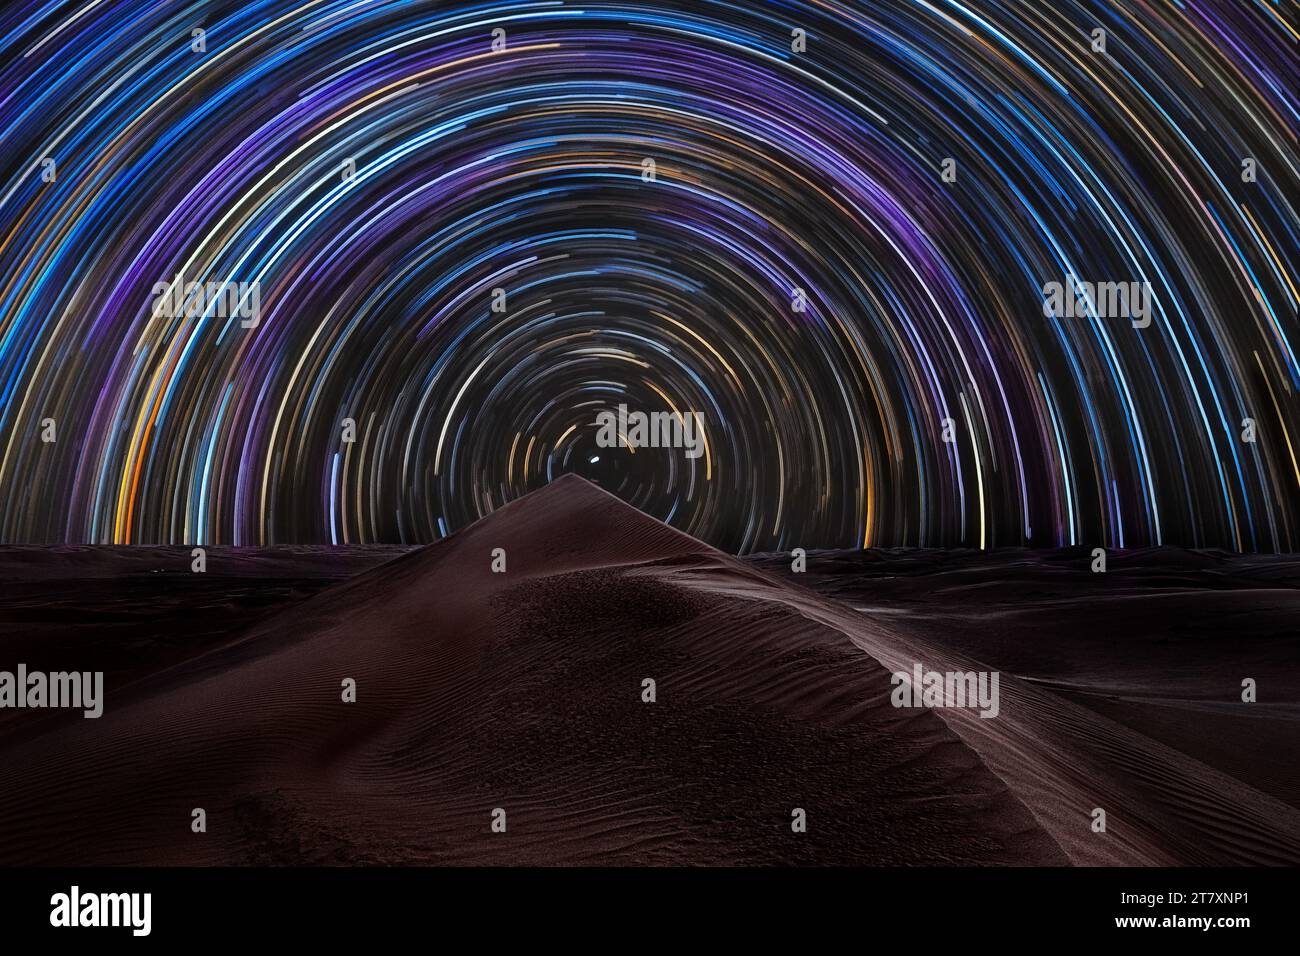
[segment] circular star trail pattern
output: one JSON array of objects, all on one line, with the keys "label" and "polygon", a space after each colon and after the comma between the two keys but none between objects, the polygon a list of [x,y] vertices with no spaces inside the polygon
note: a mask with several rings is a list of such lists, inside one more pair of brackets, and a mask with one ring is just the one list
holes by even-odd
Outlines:
[{"label": "circular star trail pattern", "polygon": [[[578,472],[673,525],[729,551],[848,546],[1180,545],[1293,551],[1300,532],[1297,366],[1297,6],[1291,2],[965,2],[607,3],[205,2],[173,5],[100,0],[9,4],[0,16],[0,539],[11,542],[166,543],[429,542],[566,472]],[[706,450],[599,448],[596,415],[617,408],[701,414]],[[1151,283],[1152,321],[1044,315],[1044,285],[1067,279]],[[179,275],[183,282],[258,282],[261,312],[255,328],[218,313],[167,318],[152,297]]]}]

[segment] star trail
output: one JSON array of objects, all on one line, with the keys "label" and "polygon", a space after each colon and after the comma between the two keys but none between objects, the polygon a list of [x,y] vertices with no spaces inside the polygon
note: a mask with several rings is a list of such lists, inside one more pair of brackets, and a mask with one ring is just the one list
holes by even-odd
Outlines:
[{"label": "star trail", "polygon": [[[1300,540],[1300,409],[1297,405],[1300,6],[1286,2],[643,2],[17,2],[0,16],[0,542],[225,544],[430,542],[567,472],[579,473],[680,529],[733,553],[804,547],[1162,545],[1289,552]],[[704,450],[597,446],[597,415],[620,407],[699,417]],[[1044,314],[1044,287],[1073,279],[1150,288],[1146,326],[1087,307],[1065,318]],[[219,291],[196,310],[165,308],[190,281]]]}]

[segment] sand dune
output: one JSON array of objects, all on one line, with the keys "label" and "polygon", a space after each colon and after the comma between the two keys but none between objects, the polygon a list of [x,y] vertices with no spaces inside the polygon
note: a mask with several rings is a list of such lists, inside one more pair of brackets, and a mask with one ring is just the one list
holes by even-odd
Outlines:
[{"label": "sand dune", "polygon": [[[884,618],[861,630],[849,616],[842,625],[866,651],[889,666],[905,668],[918,659],[937,670],[996,669],[1002,673],[1003,710],[998,720],[980,721],[968,711],[936,710],[1033,811],[1039,822],[1078,864],[1209,865],[1295,864],[1300,858],[1300,669],[1293,624],[1300,613],[1300,576],[1289,559],[1162,550],[1114,556],[1107,577],[1091,574],[1085,548],[1057,552],[990,555],[916,552],[879,563],[888,580],[863,567],[863,552],[828,552],[812,558],[805,580],[820,593],[835,595],[834,607],[872,608],[858,613]],[[1105,808],[1109,827],[1104,837],[1078,825],[1081,813]],[[1240,701],[1241,678],[1253,675],[1265,690],[1254,704]],[[755,562],[775,574],[787,563],[771,555]]]},{"label": "sand dune", "polygon": [[[11,716],[0,724],[0,864],[510,864],[995,864],[1284,862],[1300,860],[1300,811],[1275,796],[1076,700],[1030,673],[1004,675],[1000,717],[984,721],[969,711],[891,707],[889,674],[918,662],[939,670],[984,667],[969,647],[946,646],[901,616],[868,613],[710,548],[644,515],[580,479],[564,477],[434,546],[412,551],[231,630],[135,669],[121,667],[99,721],[65,713]],[[1108,833],[1092,833],[1090,812],[1099,805],[1108,810]],[[191,833],[191,809],[206,810],[207,833]],[[341,700],[343,680],[356,681],[356,702]],[[506,572],[491,570],[495,548],[505,549]],[[790,827],[795,808],[806,813],[806,833]],[[491,829],[495,808],[505,810],[506,832]],[[646,678],[655,680],[655,702],[642,701]]]}]

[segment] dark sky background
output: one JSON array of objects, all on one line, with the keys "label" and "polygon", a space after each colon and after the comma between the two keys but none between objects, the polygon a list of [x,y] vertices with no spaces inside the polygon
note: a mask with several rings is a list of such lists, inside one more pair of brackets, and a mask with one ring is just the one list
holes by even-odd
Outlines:
[{"label": "dark sky background", "polygon": [[[655,2],[323,5],[200,3],[183,10],[109,0],[79,15],[11,2],[0,21],[0,542],[229,544],[431,542],[566,471],[585,475],[654,515],[729,551],[861,546],[1178,545],[1289,552],[1300,533],[1297,274],[1297,18],[1295,5],[973,2],[963,8],[882,3],[687,4]],[[699,412],[708,449],[598,448],[596,414],[623,404],[640,412]],[[1044,315],[1044,287],[1077,280],[1148,284],[1151,314]],[[257,298],[256,315],[160,313],[153,290],[191,283],[234,283]]]}]

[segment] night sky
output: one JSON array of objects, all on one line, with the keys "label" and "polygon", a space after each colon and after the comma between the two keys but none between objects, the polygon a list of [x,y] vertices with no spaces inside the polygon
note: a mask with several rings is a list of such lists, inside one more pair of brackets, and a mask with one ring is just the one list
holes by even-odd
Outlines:
[{"label": "night sky", "polygon": [[[730,551],[866,546],[1187,546],[1286,552],[1300,547],[1300,254],[1300,10],[1294,2],[693,2],[138,2],[15,2],[0,15],[0,542],[228,544],[430,542],[567,472],[578,472],[672,525]],[[616,407],[701,414],[708,447],[697,459],[672,448],[598,448],[596,415]],[[1109,314],[1045,315],[1044,288],[1068,279],[1149,284],[1149,323]],[[182,282],[245,283],[259,291],[255,326],[239,315],[168,313],[154,295]]]}]

